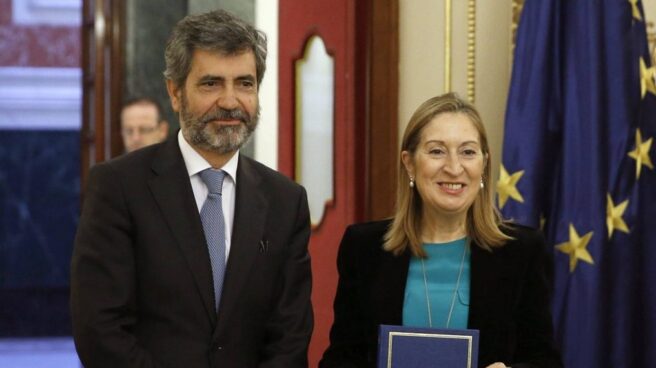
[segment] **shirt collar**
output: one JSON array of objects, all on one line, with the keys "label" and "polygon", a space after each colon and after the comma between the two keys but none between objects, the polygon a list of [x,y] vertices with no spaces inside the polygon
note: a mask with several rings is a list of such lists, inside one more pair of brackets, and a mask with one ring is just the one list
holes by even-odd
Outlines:
[{"label": "shirt collar", "polygon": [[[202,171],[211,167],[211,165],[189,144],[183,136],[181,129],[178,133],[178,142],[189,177],[196,175]],[[236,174],[238,165],[239,149],[235,153],[226,163],[221,169],[225,172],[232,178],[234,183],[236,184]]]}]

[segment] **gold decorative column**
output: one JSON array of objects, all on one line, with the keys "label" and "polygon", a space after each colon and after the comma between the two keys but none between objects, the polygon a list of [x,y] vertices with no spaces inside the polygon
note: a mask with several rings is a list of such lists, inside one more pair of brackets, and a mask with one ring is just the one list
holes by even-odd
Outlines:
[{"label": "gold decorative column", "polygon": [[468,11],[467,22],[468,26],[467,45],[467,96],[472,105],[475,101],[475,60],[476,46],[475,42],[476,36],[476,0],[469,0],[468,5]]},{"label": "gold decorative column", "polygon": [[[465,75],[467,99],[474,104],[475,96],[475,72],[476,68],[475,64],[476,44],[476,0],[468,0],[466,20],[467,27],[466,56],[466,77]],[[454,54],[453,34],[454,30],[453,23],[453,0],[445,0],[445,22],[444,35],[445,39],[444,56],[444,92],[451,92],[454,88],[452,83],[454,76],[453,60]],[[455,81],[462,81],[462,75],[457,75]],[[463,87],[460,83],[460,87],[456,86],[456,90]],[[461,13],[460,16],[465,15]]]},{"label": "gold decorative column", "polygon": [[452,49],[452,34],[452,0],[445,0],[445,51],[444,55],[445,59],[444,64],[445,68],[444,79],[444,92],[447,93],[451,91],[451,67],[452,55],[451,57]]},{"label": "gold decorative column", "polygon": [[512,13],[511,36],[510,60],[510,64],[512,67],[514,52],[514,50],[516,43],[517,32],[520,18],[523,8],[525,0],[512,0]]}]

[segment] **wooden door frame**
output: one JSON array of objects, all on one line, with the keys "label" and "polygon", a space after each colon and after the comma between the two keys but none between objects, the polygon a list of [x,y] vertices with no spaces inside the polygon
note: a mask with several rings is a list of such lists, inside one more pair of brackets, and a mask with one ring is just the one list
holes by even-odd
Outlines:
[{"label": "wooden door frame", "polygon": [[88,171],[93,165],[119,155],[123,151],[122,139],[120,133],[120,110],[123,87],[124,31],[125,4],[123,0],[91,0],[83,2],[82,49],[82,73],[83,79],[81,145],[81,187],[85,188]]},{"label": "wooden door frame", "polygon": [[[399,156],[398,132],[399,128],[398,114],[399,62],[399,0],[364,0],[356,2],[355,9],[357,24],[355,39],[355,100],[356,142],[361,142],[355,149],[355,158],[356,172],[362,174],[356,178],[356,221],[363,221],[380,219],[393,216]],[[294,178],[293,166],[295,161],[293,129],[281,121],[279,136],[280,147],[278,168],[286,174]]]},{"label": "wooden door frame", "polygon": [[[334,167],[325,170],[334,170],[335,196],[328,204],[322,220],[313,230],[310,247],[315,278],[312,300],[318,317],[309,351],[310,364],[314,366],[325,348],[332,316],[332,302],[337,281],[335,262],[339,240],[346,224],[384,218],[393,215],[398,161],[398,84],[399,42],[398,25],[399,13],[398,0],[365,0],[354,2],[348,0],[334,5],[342,12],[341,6],[346,6],[344,22],[346,33],[344,44],[339,42],[343,28],[338,28],[339,34],[325,37],[327,52],[335,57],[335,125],[334,142],[340,146],[340,150],[334,150]],[[305,4],[297,7],[293,0],[288,0],[281,9],[280,24],[293,25],[281,31],[280,49],[279,56],[280,104],[278,169],[289,177],[296,178],[296,133],[294,63],[303,54],[298,48],[314,34],[326,36],[330,25],[318,11],[325,3]],[[311,14],[310,19],[299,24],[292,20],[300,14]]]},{"label": "wooden door frame", "polygon": [[365,173],[365,181],[358,196],[363,199],[361,220],[376,220],[393,216],[399,156],[398,133],[399,129],[398,112],[399,66],[399,0],[368,0],[357,2],[358,19],[366,19],[366,29],[356,35],[357,45],[367,45],[356,49],[361,53],[356,56],[356,67],[358,78],[358,91],[356,95],[357,119],[364,122],[364,130],[358,133],[365,143],[361,154],[366,157],[358,171]]}]

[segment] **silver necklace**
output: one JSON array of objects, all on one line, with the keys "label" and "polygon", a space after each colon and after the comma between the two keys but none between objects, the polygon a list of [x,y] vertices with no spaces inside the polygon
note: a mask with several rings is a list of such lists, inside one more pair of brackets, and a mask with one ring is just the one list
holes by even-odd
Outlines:
[{"label": "silver necklace", "polygon": [[[451,318],[455,303],[457,293],[459,289],[460,282],[463,269],[464,263],[468,248],[468,244],[465,244],[461,259],[457,280],[454,289],[453,293],[450,307],[446,323],[446,328],[449,328]],[[427,284],[427,279],[425,267],[425,263],[423,258],[421,258],[422,271],[423,275],[425,290],[425,294],[428,313],[429,325],[432,329],[432,318],[431,307],[428,289]]]}]

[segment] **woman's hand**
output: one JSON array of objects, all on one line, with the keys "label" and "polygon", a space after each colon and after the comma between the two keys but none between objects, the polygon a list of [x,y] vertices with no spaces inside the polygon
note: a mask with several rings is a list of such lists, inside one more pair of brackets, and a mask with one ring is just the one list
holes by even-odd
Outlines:
[{"label": "woman's hand", "polygon": [[511,367],[507,367],[504,363],[500,362],[496,362],[492,364],[487,366],[486,368],[509,368]]}]

